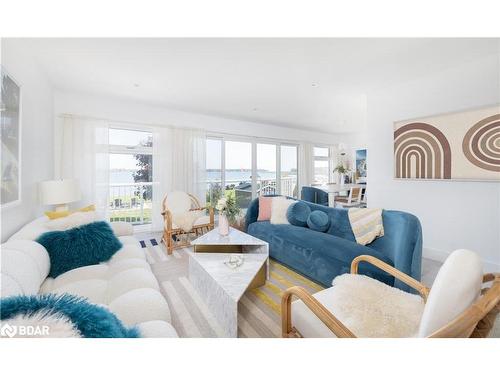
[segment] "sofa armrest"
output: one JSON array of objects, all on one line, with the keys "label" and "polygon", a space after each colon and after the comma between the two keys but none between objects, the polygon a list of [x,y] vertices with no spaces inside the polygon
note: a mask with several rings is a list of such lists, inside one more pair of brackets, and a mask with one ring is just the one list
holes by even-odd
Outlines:
[{"label": "sofa armrest", "polygon": [[114,222],[110,223],[110,225],[116,237],[125,236],[132,236],[134,232],[133,227],[130,223],[125,222],[121,222],[117,221],[119,222]]},{"label": "sofa armrest", "polygon": [[246,233],[248,230],[248,226],[253,223],[256,222],[259,214],[259,200],[260,199],[256,198],[250,202],[250,204],[247,209],[245,216],[245,226],[244,228]]},{"label": "sofa armrest", "polygon": [[[422,242],[422,230],[420,222],[416,216],[405,212],[397,211],[384,210],[383,214],[384,228],[385,235],[377,239],[367,246],[382,252],[390,258],[395,268],[417,280],[421,280]],[[395,280],[394,286],[408,292],[414,293],[415,291],[399,280]]]}]

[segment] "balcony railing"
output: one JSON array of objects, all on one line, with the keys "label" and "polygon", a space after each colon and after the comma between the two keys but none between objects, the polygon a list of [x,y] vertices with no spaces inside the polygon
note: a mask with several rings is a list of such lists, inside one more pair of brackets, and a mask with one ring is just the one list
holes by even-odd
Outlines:
[{"label": "balcony railing", "polygon": [[[293,197],[297,197],[298,193],[297,188],[297,176],[286,176],[281,178],[281,191],[277,191],[277,179],[261,179],[257,180],[257,185],[256,192],[258,196],[263,195],[279,194]],[[226,187],[224,193],[226,196],[234,194],[236,201],[241,208],[247,208],[252,198],[252,184],[251,180],[225,180]],[[207,201],[211,201],[215,197],[221,196],[222,194],[220,190],[221,186],[221,181],[211,181],[207,183]]]},{"label": "balcony railing", "polygon": [[109,207],[110,221],[122,221],[131,223],[133,225],[150,224],[152,220],[152,183],[128,183],[126,184],[110,184],[109,189]]},{"label": "balcony railing", "polygon": [[[131,223],[133,225],[150,224],[152,221],[152,193],[153,183],[128,183],[124,184],[110,184],[109,189],[109,211],[110,221],[122,221]],[[238,204],[241,208],[247,208],[252,198],[252,192],[251,181],[231,180],[226,180],[226,187],[224,194],[233,194]],[[259,179],[257,182],[257,195],[278,194],[276,179]],[[281,177],[281,195],[292,196],[297,196],[297,176]],[[221,195],[220,186],[220,181],[211,181],[207,183],[207,202],[211,201],[212,197]],[[234,187],[228,188],[233,185]]]}]

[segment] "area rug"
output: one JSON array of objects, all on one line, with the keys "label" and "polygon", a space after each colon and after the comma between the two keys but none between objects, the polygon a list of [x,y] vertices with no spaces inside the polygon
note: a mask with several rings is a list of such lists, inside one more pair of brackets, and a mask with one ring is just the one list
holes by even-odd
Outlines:
[{"label": "area rug", "polygon": [[[144,240],[146,256],[161,286],[162,291],[168,302],[171,310],[172,322],[180,337],[224,337],[222,330],[200,296],[194,289],[189,281],[188,270],[189,248],[174,250],[172,255],[168,256],[164,245],[157,239]],[[322,290],[321,286],[278,263],[271,260],[270,265],[270,278],[264,286],[246,292],[240,301],[238,321],[238,336],[244,338],[274,338],[281,337],[280,300],[282,292],[289,287],[297,285],[303,287],[312,293]]]},{"label": "area rug", "polygon": [[[144,245],[146,256],[161,286],[162,291],[169,303],[172,316],[172,324],[177,330],[180,337],[224,337],[222,330],[200,296],[193,288],[188,279],[188,261],[190,248],[184,248],[174,251],[172,255],[167,256],[166,249],[159,237],[141,241]],[[280,264],[271,260],[270,265],[270,278],[263,287],[246,292],[240,301],[238,321],[239,321],[238,336],[244,338],[272,338],[281,337],[280,300],[282,292],[291,286],[297,285],[305,288],[312,293],[322,290],[321,286]],[[489,337],[494,338],[500,338],[500,316],[499,314]]]}]

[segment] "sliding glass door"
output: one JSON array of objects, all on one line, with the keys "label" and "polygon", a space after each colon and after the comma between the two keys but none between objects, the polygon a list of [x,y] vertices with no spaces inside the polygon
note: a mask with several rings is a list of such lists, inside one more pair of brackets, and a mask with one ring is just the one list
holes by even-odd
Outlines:
[{"label": "sliding glass door", "polygon": [[324,185],[328,183],[330,179],[330,151],[328,147],[315,146],[314,149],[314,180],[313,185]]},{"label": "sliding glass door", "polygon": [[277,194],[277,165],[276,161],[277,153],[277,146],[274,144],[266,144],[258,143],[256,146],[257,169],[256,173],[257,189],[257,194],[258,196],[262,195]]},{"label": "sliding glass door", "polygon": [[242,209],[246,209],[253,198],[263,195],[278,194],[294,197],[299,197],[298,184],[298,145],[275,142],[258,142],[250,138],[236,138],[229,137],[207,137],[207,159],[207,202],[215,204],[217,199],[223,196],[233,196]]},{"label": "sliding glass door", "polygon": [[295,145],[281,145],[280,150],[281,151],[280,156],[280,194],[296,198],[298,198],[299,193],[298,190],[298,169],[297,165],[298,153],[298,147]]},{"label": "sliding glass door", "polygon": [[252,162],[253,158],[252,147],[252,142],[234,141],[229,140],[224,142],[225,146],[225,163],[224,176],[225,192],[226,196],[233,196],[240,208],[244,209],[248,207],[253,197],[253,190],[252,186],[253,172]]},{"label": "sliding glass door", "polygon": [[223,162],[222,153],[222,140],[218,138],[207,138],[206,145],[206,163],[207,185],[206,201],[208,205],[212,203],[215,205],[218,199],[222,197],[223,187],[223,175],[222,173],[223,169],[222,160]]}]

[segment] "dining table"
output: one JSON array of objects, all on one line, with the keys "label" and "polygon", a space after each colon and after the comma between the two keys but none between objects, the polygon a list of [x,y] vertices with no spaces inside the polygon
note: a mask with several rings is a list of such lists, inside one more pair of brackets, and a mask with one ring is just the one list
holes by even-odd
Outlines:
[{"label": "dining table", "polygon": [[344,192],[349,192],[351,188],[357,188],[366,189],[366,184],[342,184],[328,183],[330,184],[320,185],[314,186],[314,187],[322,190],[328,193],[328,207],[335,207],[335,197],[339,195],[339,193]]}]

